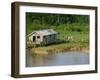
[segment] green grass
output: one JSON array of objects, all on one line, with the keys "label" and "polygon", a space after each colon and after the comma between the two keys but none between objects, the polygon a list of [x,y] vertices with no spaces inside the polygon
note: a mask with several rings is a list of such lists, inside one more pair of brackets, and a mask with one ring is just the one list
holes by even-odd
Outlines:
[{"label": "green grass", "polygon": [[73,38],[73,42],[77,42],[84,43],[86,42],[89,43],[89,26],[87,25],[83,25],[74,23],[74,24],[61,25],[60,24],[57,28],[53,29],[59,33],[58,38],[62,40],[63,39],[68,36],[72,36]]}]

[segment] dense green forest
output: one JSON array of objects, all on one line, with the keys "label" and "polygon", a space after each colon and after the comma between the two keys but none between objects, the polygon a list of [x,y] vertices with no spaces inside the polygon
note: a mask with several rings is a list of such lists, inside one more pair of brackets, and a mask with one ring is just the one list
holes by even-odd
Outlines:
[{"label": "dense green forest", "polygon": [[32,33],[31,32],[36,30],[47,29],[51,28],[59,32],[59,30],[70,31],[79,31],[77,32],[85,31],[86,32],[87,31],[88,33],[89,29],[89,25],[88,27],[89,23],[89,16],[87,15],[78,15],[64,14],[55,14],[41,13],[28,13],[30,12],[26,13],[26,34]]}]

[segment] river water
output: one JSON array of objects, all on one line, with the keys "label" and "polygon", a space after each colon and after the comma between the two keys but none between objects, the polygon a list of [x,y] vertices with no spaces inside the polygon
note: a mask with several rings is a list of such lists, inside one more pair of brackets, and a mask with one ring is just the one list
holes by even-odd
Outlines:
[{"label": "river water", "polygon": [[37,67],[42,66],[53,66],[68,65],[76,65],[89,64],[89,53],[79,52],[67,52],[63,53],[51,54],[40,54],[42,55],[38,54],[37,55],[35,54],[30,54],[27,50],[26,55],[26,67],[34,67],[39,66]]}]

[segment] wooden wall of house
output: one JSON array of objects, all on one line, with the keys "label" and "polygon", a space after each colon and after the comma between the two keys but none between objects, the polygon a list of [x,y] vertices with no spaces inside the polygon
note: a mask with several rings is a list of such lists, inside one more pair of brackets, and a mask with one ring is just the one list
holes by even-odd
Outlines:
[{"label": "wooden wall of house", "polygon": [[46,44],[54,43],[55,42],[57,38],[57,34],[51,34],[53,35],[48,35],[43,38],[43,43]]}]

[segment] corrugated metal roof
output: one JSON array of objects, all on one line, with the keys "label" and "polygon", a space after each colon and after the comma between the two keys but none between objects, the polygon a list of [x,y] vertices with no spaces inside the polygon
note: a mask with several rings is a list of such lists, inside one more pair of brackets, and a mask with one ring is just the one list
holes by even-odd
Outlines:
[{"label": "corrugated metal roof", "polygon": [[57,32],[52,29],[46,29],[44,30],[34,31],[27,36],[30,36],[35,33],[39,34],[40,35],[44,35],[42,36],[46,35],[57,34]]}]

